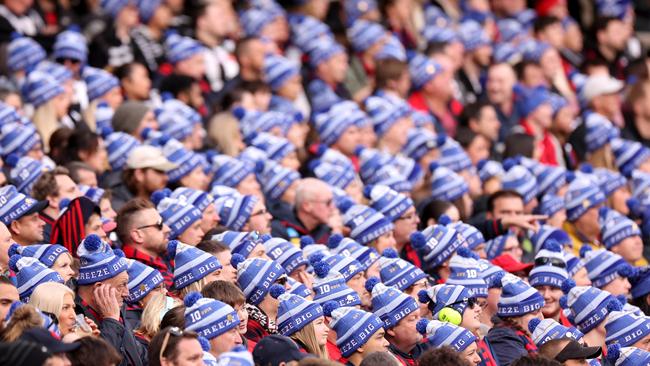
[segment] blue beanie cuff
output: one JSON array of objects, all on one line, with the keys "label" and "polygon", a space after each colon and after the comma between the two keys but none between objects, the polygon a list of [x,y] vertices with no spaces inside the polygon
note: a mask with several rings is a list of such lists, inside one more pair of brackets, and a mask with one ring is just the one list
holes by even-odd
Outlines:
[{"label": "blue beanie cuff", "polygon": [[412,270],[406,272],[404,276],[390,278],[390,280],[384,281],[384,285],[391,286],[398,288],[401,292],[405,290],[414,284],[418,281],[427,277],[425,273],[421,269],[417,267],[413,267]]},{"label": "blue beanie cuff", "polygon": [[115,277],[119,274],[127,270],[128,265],[125,259],[114,255],[108,263],[104,263],[100,265],[94,265],[87,267],[82,264],[79,270],[78,285],[87,285],[107,280]]},{"label": "blue beanie cuff", "polygon": [[391,329],[398,325],[399,322],[410,314],[415,312],[419,310],[419,307],[417,303],[413,298],[409,296],[390,313],[385,315],[383,320],[384,322],[385,329]]},{"label": "blue beanie cuff", "polygon": [[299,315],[293,317],[283,324],[279,324],[279,333],[283,335],[288,337],[304,328],[306,326],[320,317],[323,316],[323,310],[321,306],[315,303],[311,303],[307,309],[301,311]]},{"label": "blue beanie cuff", "polygon": [[540,309],[544,306],[544,300],[542,296],[537,292],[531,299],[514,304],[505,304],[499,303],[498,306],[497,315],[500,317],[513,317],[520,316],[534,312]]},{"label": "blue beanie cuff", "polygon": [[605,246],[609,251],[613,247],[617,245],[622,241],[627,238],[641,235],[641,232],[636,224],[632,225],[628,225],[621,230],[620,230],[613,235],[607,237],[604,241]]},{"label": "blue beanie cuff", "polygon": [[201,280],[217,270],[222,268],[222,266],[218,260],[214,256],[210,255],[211,256],[206,256],[206,260],[201,263],[197,263],[189,270],[185,272],[179,276],[174,276],[174,287],[178,290],[186,287],[191,284]]},{"label": "blue beanie cuff", "polygon": [[358,349],[365,345],[370,338],[378,331],[384,327],[384,323],[377,317],[373,315],[370,318],[368,322],[363,329],[358,329],[352,337],[346,342],[341,344],[336,343],[341,352],[342,356],[347,358],[351,356]]},{"label": "blue beanie cuff", "polygon": [[130,291],[126,302],[131,304],[136,303],[142,299],[159,285],[159,284],[164,283],[164,279],[162,275],[159,271],[153,271],[150,276],[143,281],[141,283],[138,287]]}]

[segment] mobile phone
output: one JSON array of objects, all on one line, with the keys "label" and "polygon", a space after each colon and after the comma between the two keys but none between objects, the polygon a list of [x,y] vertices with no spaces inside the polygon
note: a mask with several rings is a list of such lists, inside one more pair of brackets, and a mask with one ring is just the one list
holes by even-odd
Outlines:
[{"label": "mobile phone", "polygon": [[92,330],[88,324],[86,323],[85,318],[83,314],[77,314],[75,318],[76,318],[76,324],[83,332],[88,333],[92,333]]}]

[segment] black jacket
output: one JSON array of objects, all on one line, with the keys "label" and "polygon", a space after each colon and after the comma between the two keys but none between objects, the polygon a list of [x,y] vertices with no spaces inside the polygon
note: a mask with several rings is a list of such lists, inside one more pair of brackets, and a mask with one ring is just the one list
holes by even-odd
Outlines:
[{"label": "black jacket", "polygon": [[274,237],[280,237],[291,242],[298,243],[301,236],[308,235],[312,237],[316,243],[326,244],[331,233],[331,228],[323,223],[319,225],[311,231],[307,230],[297,217],[295,211],[291,210],[273,220],[271,224],[271,235]]}]

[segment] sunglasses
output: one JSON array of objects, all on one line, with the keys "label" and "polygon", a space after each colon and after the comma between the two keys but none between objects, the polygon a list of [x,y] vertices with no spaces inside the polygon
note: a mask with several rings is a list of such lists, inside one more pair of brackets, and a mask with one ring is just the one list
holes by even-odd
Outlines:
[{"label": "sunglasses", "polygon": [[153,224],[146,225],[135,228],[139,230],[151,227],[155,227],[157,230],[162,231],[164,224],[163,220],[161,218],[159,221]]},{"label": "sunglasses", "polygon": [[283,286],[285,286],[288,280],[288,276],[286,274],[281,276],[274,282],[277,284]]},{"label": "sunglasses", "polygon": [[184,331],[181,329],[177,327],[171,327],[166,333],[164,338],[159,356],[160,359],[162,359],[167,347],[169,340],[171,336],[178,337],[184,336],[184,335],[196,338],[198,336],[195,332],[191,331]]},{"label": "sunglasses", "polygon": [[561,259],[557,258],[541,257],[540,258],[536,258],[534,262],[535,266],[541,266],[548,265],[560,268],[566,268],[566,262]]},{"label": "sunglasses", "polygon": [[452,306],[464,303],[466,303],[469,308],[473,308],[476,305],[478,305],[477,299],[473,297],[469,297],[471,298],[464,298],[461,300],[446,305],[446,307],[452,307]]}]

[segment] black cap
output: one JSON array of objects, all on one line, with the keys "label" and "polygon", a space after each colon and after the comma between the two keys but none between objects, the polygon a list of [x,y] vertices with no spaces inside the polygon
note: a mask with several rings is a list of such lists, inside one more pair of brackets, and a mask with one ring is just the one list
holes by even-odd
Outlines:
[{"label": "black cap", "polygon": [[0,365],[5,366],[22,366],[43,365],[48,358],[52,356],[45,346],[30,342],[21,340],[16,340],[18,341],[7,343],[0,343]]},{"label": "black cap", "polygon": [[301,352],[297,344],[291,339],[287,337],[279,335],[271,335],[261,339],[256,345],[252,353],[256,365],[267,366],[277,366],[282,362],[298,361],[304,358],[311,357],[316,357],[310,354]]},{"label": "black cap", "polygon": [[34,201],[36,202],[19,217],[21,217],[41,212],[50,205],[48,200],[43,200],[41,201]]},{"label": "black cap", "polygon": [[575,340],[570,340],[566,345],[554,358],[557,362],[564,362],[568,360],[573,360],[594,359],[600,356],[602,352],[601,347],[591,347],[585,346],[581,344]]},{"label": "black cap", "polygon": [[65,353],[75,350],[81,345],[78,343],[64,343],[55,338],[49,331],[44,328],[37,327],[29,329],[22,333],[19,339],[45,346],[48,352],[52,354]]}]

